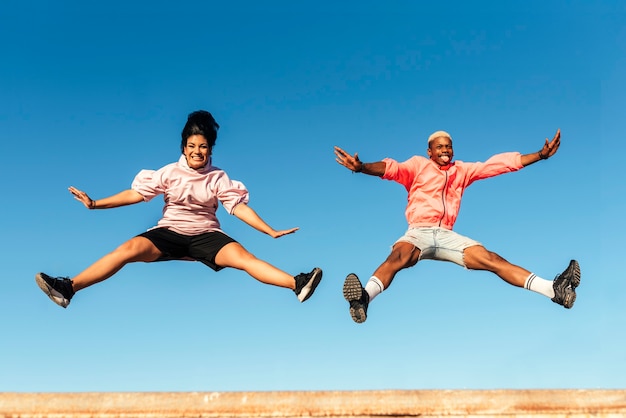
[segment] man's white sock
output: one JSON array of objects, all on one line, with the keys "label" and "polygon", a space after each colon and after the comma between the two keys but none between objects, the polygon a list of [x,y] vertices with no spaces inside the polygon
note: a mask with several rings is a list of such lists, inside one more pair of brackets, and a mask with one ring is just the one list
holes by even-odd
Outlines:
[{"label": "man's white sock", "polygon": [[384,287],[382,283],[377,277],[373,276],[372,276],[367,283],[365,287],[365,291],[369,294],[370,302],[379,294],[384,290]]},{"label": "man's white sock", "polygon": [[555,293],[553,287],[553,281],[546,280],[535,275],[536,274],[531,273],[525,281],[524,288],[541,294],[546,296],[550,298],[555,298]]}]

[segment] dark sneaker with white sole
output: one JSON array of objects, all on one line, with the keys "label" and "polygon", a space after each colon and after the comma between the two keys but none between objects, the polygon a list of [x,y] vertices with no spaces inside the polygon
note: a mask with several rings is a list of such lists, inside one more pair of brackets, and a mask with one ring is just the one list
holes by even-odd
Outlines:
[{"label": "dark sneaker with white sole", "polygon": [[555,293],[555,297],[551,299],[554,302],[563,306],[568,309],[572,308],[576,299],[576,294],[575,289],[579,286],[581,278],[580,268],[578,262],[575,260],[571,260],[565,271],[556,277],[553,283],[553,288]]},{"label": "dark sneaker with white sole", "polygon": [[299,301],[302,302],[306,301],[307,299],[311,297],[322,278],[322,270],[319,268],[315,268],[309,273],[302,273],[295,276],[295,284],[296,288],[294,290]]},{"label": "dark sneaker with white sole", "polygon": [[369,295],[365,290],[356,274],[352,273],[345,278],[343,289],[343,296],[350,306],[349,310],[352,318],[356,323],[363,323],[367,318],[367,311],[369,303]]},{"label": "dark sneaker with white sole", "polygon": [[75,292],[73,291],[72,282],[69,278],[59,277],[53,277],[49,276],[44,273],[37,273],[35,277],[37,284],[46,295],[54,302],[65,309],[69,304]]}]

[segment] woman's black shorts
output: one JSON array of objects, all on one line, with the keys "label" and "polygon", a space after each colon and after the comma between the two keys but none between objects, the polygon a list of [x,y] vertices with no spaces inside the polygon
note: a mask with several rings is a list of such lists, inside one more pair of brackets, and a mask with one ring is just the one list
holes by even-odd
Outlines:
[{"label": "woman's black shorts", "polygon": [[148,239],[162,252],[162,256],[155,261],[181,260],[190,259],[199,261],[216,271],[220,270],[224,268],[215,264],[215,256],[225,245],[237,241],[220,231],[215,231],[189,236],[180,234],[165,228],[155,228],[138,235]]}]

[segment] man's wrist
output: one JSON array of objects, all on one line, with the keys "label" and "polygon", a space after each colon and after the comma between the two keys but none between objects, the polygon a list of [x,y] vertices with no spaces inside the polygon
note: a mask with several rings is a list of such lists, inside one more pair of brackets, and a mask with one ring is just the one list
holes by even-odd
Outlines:
[{"label": "man's wrist", "polygon": [[540,152],[539,150],[538,155],[541,160],[549,159],[548,158],[548,156],[547,155],[543,155],[541,150]]}]

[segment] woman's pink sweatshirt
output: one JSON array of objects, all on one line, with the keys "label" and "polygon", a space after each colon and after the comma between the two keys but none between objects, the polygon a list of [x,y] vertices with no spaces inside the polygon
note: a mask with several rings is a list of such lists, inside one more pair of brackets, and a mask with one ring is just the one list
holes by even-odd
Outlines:
[{"label": "woman's pink sweatshirt", "polygon": [[138,173],[132,184],[132,189],[139,192],[146,202],[163,193],[165,204],[162,217],[154,228],[164,227],[184,235],[194,235],[211,231],[221,231],[219,222],[216,216],[219,201],[228,212],[232,215],[235,206],[241,203],[247,204],[249,199],[248,191],[242,183],[231,179],[224,171],[211,165],[211,161],[202,169],[197,171],[189,167],[183,154],[178,162],[169,164],[157,170],[143,170]]},{"label": "woman's pink sweatshirt", "polygon": [[446,166],[441,167],[430,159],[420,156],[414,156],[401,163],[389,158],[384,159],[386,167],[383,179],[395,181],[403,185],[408,192],[408,202],[405,214],[410,227],[428,227],[437,226],[451,230],[456,220],[460,207],[462,195],[467,187],[475,181],[522,169],[521,154],[517,152],[509,152],[495,155],[484,162],[469,163],[460,161],[456,161]]}]

